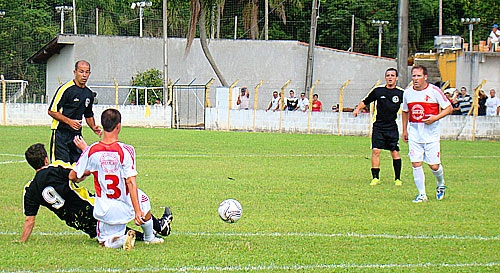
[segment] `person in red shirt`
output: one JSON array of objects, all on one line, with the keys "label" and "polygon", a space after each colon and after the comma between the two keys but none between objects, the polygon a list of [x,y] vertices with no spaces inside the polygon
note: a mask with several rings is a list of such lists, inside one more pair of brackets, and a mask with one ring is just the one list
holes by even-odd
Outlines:
[{"label": "person in red shirt", "polygon": [[321,101],[318,100],[318,94],[314,94],[313,96],[312,105],[312,112],[321,112],[322,110],[322,105]]}]

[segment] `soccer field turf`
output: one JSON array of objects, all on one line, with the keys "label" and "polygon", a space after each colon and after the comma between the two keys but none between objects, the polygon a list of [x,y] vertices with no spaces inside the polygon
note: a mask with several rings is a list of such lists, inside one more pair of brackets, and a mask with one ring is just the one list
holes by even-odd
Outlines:
[{"label": "soccer field turf", "polygon": [[[51,130],[47,127],[0,127],[1,142],[0,147],[1,192],[0,223],[0,272],[319,272],[500,272],[499,199],[500,142],[441,141],[441,147],[445,178],[448,187],[445,200],[435,200],[435,180],[429,168],[424,166],[429,202],[417,204],[411,202],[417,193],[405,143],[401,143],[403,187],[394,186],[391,156],[384,150],[381,156],[381,185],[370,187],[370,139],[366,137],[345,137],[321,135],[199,131],[147,128],[122,128],[121,141],[135,146],[137,155],[138,185],[151,197],[153,214],[161,216],[164,206],[169,205],[173,211],[172,233],[162,245],[147,245],[137,241],[135,249],[129,252],[103,248],[84,234],[68,227],[44,207],[40,209],[32,236],[27,243],[19,243],[24,219],[22,208],[22,188],[36,173],[24,160],[24,152],[29,145],[40,141],[48,147]],[[239,200],[243,207],[243,216],[236,224],[222,222],[217,213],[218,204],[227,197]],[[88,128],[84,128],[84,135],[88,143],[98,139]],[[88,179],[81,184],[93,190],[93,183]]]}]

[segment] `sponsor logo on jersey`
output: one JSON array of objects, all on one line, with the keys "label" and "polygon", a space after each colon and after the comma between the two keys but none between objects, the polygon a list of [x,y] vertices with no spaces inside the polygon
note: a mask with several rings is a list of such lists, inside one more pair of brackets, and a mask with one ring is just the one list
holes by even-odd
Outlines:
[{"label": "sponsor logo on jersey", "polygon": [[411,111],[411,115],[413,120],[418,121],[419,121],[424,118],[425,112],[425,110],[423,106],[419,104],[416,104],[412,106]]},{"label": "sponsor logo on jersey", "polygon": [[103,169],[107,174],[115,173],[118,171],[119,161],[118,155],[117,153],[107,152],[103,152],[100,158],[100,162]]}]

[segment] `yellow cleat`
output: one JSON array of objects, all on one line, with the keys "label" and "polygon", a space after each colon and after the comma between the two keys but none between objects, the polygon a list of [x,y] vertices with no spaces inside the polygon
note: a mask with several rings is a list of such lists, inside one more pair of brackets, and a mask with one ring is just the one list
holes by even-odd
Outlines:
[{"label": "yellow cleat", "polygon": [[395,182],[395,186],[402,186],[402,181],[400,179],[396,179]]},{"label": "yellow cleat", "polygon": [[376,178],[373,178],[370,184],[370,186],[375,186],[379,184],[380,184],[380,179]]}]

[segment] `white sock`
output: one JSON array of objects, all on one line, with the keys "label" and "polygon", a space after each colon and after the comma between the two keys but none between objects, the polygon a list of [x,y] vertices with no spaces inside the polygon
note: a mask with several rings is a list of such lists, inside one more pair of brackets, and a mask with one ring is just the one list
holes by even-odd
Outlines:
[{"label": "white sock", "polygon": [[438,170],[434,171],[433,169],[432,172],[434,175],[436,179],[437,186],[444,186],[445,183],[444,178],[444,174],[442,165],[440,163]]},{"label": "white sock", "polygon": [[109,239],[104,242],[104,246],[110,248],[121,248],[123,245],[125,241],[127,236],[125,235],[123,235],[119,237],[116,237]]},{"label": "white sock", "polygon": [[150,241],[154,239],[155,235],[153,229],[153,220],[151,219],[142,224],[141,227],[143,230],[144,236],[144,240],[146,241]]},{"label": "white sock", "polygon": [[418,167],[411,167],[413,168],[413,172],[414,180],[416,186],[419,192],[419,194],[426,194],[425,187],[425,175],[422,166]]}]

